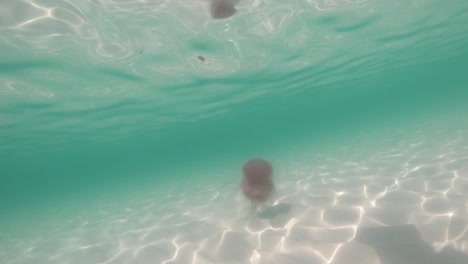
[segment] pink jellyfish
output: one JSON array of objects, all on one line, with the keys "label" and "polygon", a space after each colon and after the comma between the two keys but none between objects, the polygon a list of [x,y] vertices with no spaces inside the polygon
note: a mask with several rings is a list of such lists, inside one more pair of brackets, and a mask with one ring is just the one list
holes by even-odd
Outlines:
[{"label": "pink jellyfish", "polygon": [[210,9],[211,15],[214,19],[224,19],[233,16],[236,12],[237,11],[235,7],[235,4],[240,0],[212,0]]},{"label": "pink jellyfish", "polygon": [[273,169],[271,164],[267,161],[261,158],[252,158],[245,163],[242,169],[244,176],[243,175],[242,186],[243,194],[250,200],[252,205],[252,209],[256,210],[258,209],[262,209],[271,204],[274,193],[274,184],[272,178]]}]

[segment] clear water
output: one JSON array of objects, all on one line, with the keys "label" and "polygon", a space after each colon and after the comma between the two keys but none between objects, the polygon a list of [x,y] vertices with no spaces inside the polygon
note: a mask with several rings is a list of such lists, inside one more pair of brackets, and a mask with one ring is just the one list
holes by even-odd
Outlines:
[{"label": "clear water", "polygon": [[[121,219],[154,219],[130,212],[161,212],[152,223],[175,217],[189,223],[203,219],[204,215],[190,215],[202,204],[221,230],[244,230],[241,219],[234,226],[226,216],[233,212],[240,215],[247,203],[241,199],[238,183],[243,162],[253,156],[262,156],[272,161],[278,172],[277,182],[280,200],[300,191],[290,186],[309,186],[305,179],[327,175],[340,178],[347,162],[370,162],[375,153],[398,152],[408,160],[388,161],[382,153],[382,162],[370,166],[395,172],[392,179],[405,178],[410,162],[420,153],[427,153],[418,162],[428,165],[439,164],[437,157],[446,157],[440,171],[456,173],[458,190],[443,213],[430,214],[419,206],[426,218],[411,217],[386,226],[415,225],[426,243],[437,250],[451,244],[456,252],[468,254],[467,181],[467,160],[468,42],[468,2],[464,0],[439,1],[435,0],[382,1],[378,0],[241,0],[235,3],[238,12],[228,19],[214,19],[209,15],[210,0],[92,0],[1,0],[0,5],[0,213],[0,263],[117,263],[115,256],[125,256],[123,263],[269,263],[266,258],[279,252],[277,248],[261,249],[248,240],[247,258],[237,258],[227,254],[188,260],[173,254],[141,257],[135,248],[112,244],[120,234],[136,233],[152,225],[136,221],[130,226],[120,226]],[[95,243],[106,247],[77,257],[73,248],[87,247],[76,230],[78,225],[90,236],[112,225],[120,231],[93,238]],[[296,258],[303,253],[292,251],[278,263],[342,263],[333,258],[345,242],[354,241],[348,238],[335,242],[336,247],[317,260]],[[435,238],[440,230],[425,231],[423,223],[457,216],[457,229],[441,239]],[[378,248],[367,263],[396,263]],[[410,190],[427,199],[439,191],[421,187]],[[156,244],[163,236],[154,235],[152,252],[161,252],[174,246]],[[305,209],[298,209],[285,222],[274,227],[282,228]],[[372,208],[372,201],[363,201],[359,208]],[[183,237],[175,231],[166,241]],[[452,263],[466,263],[464,254]],[[438,172],[443,182],[453,179]],[[191,241],[202,248],[208,242]],[[302,204],[309,209],[312,205],[302,198]],[[308,245],[319,253],[321,246]],[[111,250],[126,248],[119,255]],[[108,211],[109,218],[96,212]],[[281,235],[286,242],[291,233]],[[333,182],[324,189],[334,190]],[[427,263],[413,259],[408,263]]]}]

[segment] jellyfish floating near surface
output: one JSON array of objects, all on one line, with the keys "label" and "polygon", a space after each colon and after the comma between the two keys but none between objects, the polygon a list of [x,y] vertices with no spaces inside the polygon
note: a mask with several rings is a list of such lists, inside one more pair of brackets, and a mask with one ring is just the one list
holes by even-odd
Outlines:
[{"label": "jellyfish floating near surface", "polygon": [[212,0],[210,8],[210,11],[212,18],[217,19],[224,19],[233,16],[237,11],[236,7],[235,9],[235,4],[239,1],[237,0]]},{"label": "jellyfish floating near surface", "polygon": [[273,197],[275,193],[275,189],[272,177],[273,171],[272,165],[264,159],[256,157],[249,160],[244,164],[242,169],[243,173],[242,186],[242,190],[245,197],[251,201],[252,209],[256,211],[264,209],[268,206],[273,202]]}]

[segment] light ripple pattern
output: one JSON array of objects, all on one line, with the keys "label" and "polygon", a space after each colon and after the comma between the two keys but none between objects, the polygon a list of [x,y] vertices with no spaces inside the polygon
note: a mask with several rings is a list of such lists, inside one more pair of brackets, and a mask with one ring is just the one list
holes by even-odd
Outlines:
[{"label": "light ripple pattern", "polygon": [[132,195],[130,199],[98,200],[84,209],[53,211],[51,219],[18,229],[13,228],[2,234],[0,258],[5,264],[24,263],[255,263],[367,263],[371,264],[390,263],[465,263],[468,258],[468,214],[467,210],[468,164],[468,131],[461,126],[435,126],[411,124],[412,133],[405,129],[369,131],[368,136],[378,135],[380,140],[373,139],[358,145],[350,143],[331,153],[316,153],[305,148],[295,154],[295,160],[285,160],[280,163],[281,171],[276,177],[278,194],[274,205],[259,213],[251,214],[247,200],[240,193],[239,179],[228,177],[219,178],[211,177],[210,181],[190,181]]},{"label": "light ripple pattern", "polygon": [[[227,0],[237,8],[232,16],[214,20],[210,10],[211,0],[1,0],[0,9],[0,263],[115,264],[120,263],[207,264],[211,263],[272,264],[313,263],[322,264],[464,264],[468,263],[468,138],[467,119],[468,4],[466,0],[439,1],[435,0]],[[239,165],[251,155],[272,156],[277,192],[274,206],[258,214],[249,214],[239,186]]]},{"label": "light ripple pattern", "polygon": [[[466,30],[468,8],[463,0],[455,0],[449,5],[437,0],[392,2],[361,0],[340,1],[310,0],[277,1],[241,0],[236,4],[238,12],[228,20],[213,20],[209,15],[209,0],[113,1],[109,0],[91,1],[22,0],[0,2],[0,35],[2,50],[2,60],[0,78],[0,108],[2,112],[14,112],[17,105],[39,104],[49,107],[52,113],[68,112],[81,117],[81,111],[96,109],[103,111],[111,105],[131,104],[133,100],[144,109],[158,114],[158,121],[138,126],[137,132],[158,131],[173,124],[193,120],[212,120],[237,109],[231,106],[270,96],[277,100],[284,100],[285,95],[372,78],[396,66],[423,64],[444,57],[455,57],[464,52],[467,43]],[[20,130],[6,127],[1,130],[3,135],[15,135],[22,141],[40,134],[40,125]],[[55,144],[53,139],[42,138],[30,147],[38,149]],[[28,120],[42,120],[32,110],[21,115]],[[205,87],[202,83],[222,80],[224,87]],[[92,126],[98,121],[83,116],[81,125]],[[208,110],[204,107],[206,101],[221,102]],[[70,137],[85,139],[86,134],[78,131]],[[169,109],[177,113],[169,117],[160,108]],[[253,92],[245,83],[258,83]],[[11,72],[21,71],[23,75],[19,80]],[[2,142],[2,148],[14,148],[6,142]],[[133,123],[122,116],[117,121]],[[114,132],[125,137],[127,130]],[[95,139],[90,142],[101,144],[101,140]],[[188,90],[197,89],[196,95]]]}]

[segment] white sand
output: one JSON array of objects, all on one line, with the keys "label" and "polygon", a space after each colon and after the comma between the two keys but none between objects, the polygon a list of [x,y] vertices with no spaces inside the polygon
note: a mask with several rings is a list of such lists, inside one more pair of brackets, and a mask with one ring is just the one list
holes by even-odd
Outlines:
[{"label": "white sand", "polygon": [[347,146],[331,155],[304,155],[303,159],[288,163],[279,164],[276,177],[277,193],[276,206],[256,215],[248,215],[249,204],[240,193],[239,179],[221,175],[219,181],[207,185],[187,182],[184,186],[179,185],[170,190],[153,193],[140,193],[132,200],[97,203],[84,210],[66,215],[57,214],[53,221],[31,226],[13,235],[5,231],[0,242],[0,262],[5,264],[22,263],[72,263],[81,264],[102,263],[167,264],[250,263],[261,264],[322,263],[341,264],[468,263],[468,132],[461,130],[431,131],[430,135],[420,132],[411,135],[397,132],[383,138],[372,147],[363,145]]}]

